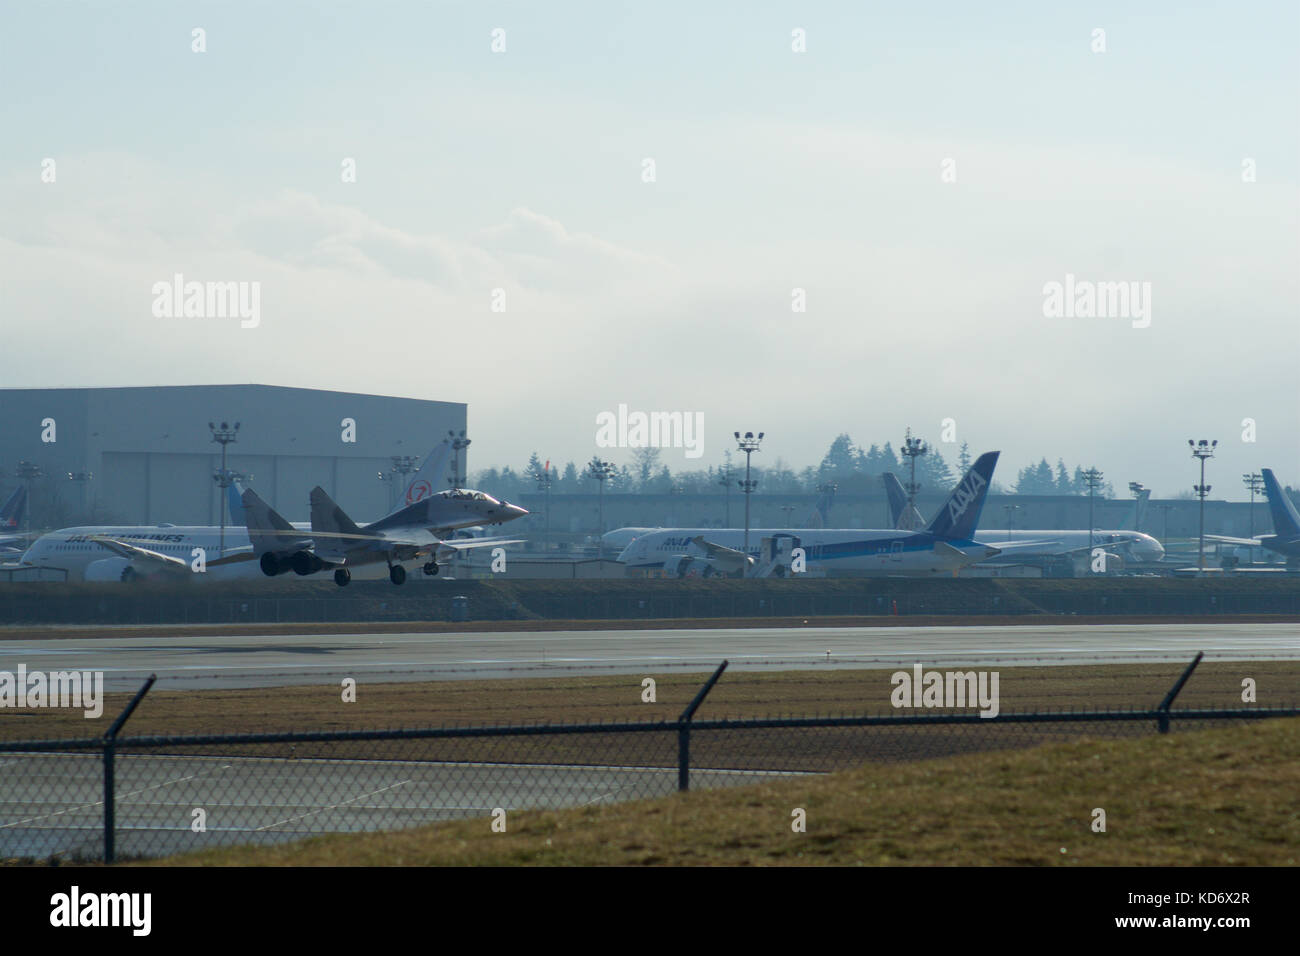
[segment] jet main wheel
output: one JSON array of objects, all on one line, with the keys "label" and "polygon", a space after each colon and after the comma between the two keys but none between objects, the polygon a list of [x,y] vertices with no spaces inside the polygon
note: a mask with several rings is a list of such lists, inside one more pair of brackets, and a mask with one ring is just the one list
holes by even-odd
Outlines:
[{"label": "jet main wheel", "polygon": [[399,565],[394,565],[390,567],[390,581],[395,585],[400,585],[404,583],[406,579],[406,572],[403,566]]},{"label": "jet main wheel", "polygon": [[345,568],[335,569],[334,576],[334,580],[338,586],[343,587],[349,584],[351,577],[350,571]]},{"label": "jet main wheel", "polygon": [[429,561],[423,565],[423,574],[431,576],[436,575],[438,571],[438,565],[433,561]]}]

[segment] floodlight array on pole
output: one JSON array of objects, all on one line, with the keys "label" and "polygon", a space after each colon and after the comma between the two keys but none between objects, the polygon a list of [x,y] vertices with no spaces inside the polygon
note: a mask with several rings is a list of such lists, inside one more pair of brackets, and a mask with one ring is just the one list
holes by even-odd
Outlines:
[{"label": "floodlight array on pole", "polygon": [[81,507],[83,518],[88,513],[87,496],[88,483],[93,480],[93,473],[89,471],[81,471],[77,472],[68,472],[67,475],[68,480],[79,483],[81,487]]},{"label": "floodlight array on pole", "polygon": [[1262,475],[1255,473],[1243,474],[1243,481],[1250,491],[1250,532],[1249,537],[1254,539],[1254,509],[1255,497],[1264,490]]},{"label": "floodlight array on pole", "polygon": [[720,470],[719,473],[718,483],[724,487],[725,513],[724,527],[730,527],[730,488],[735,481],[732,471],[729,459]]},{"label": "floodlight array on pole", "polygon": [[[751,468],[750,459],[753,452],[758,450],[764,436],[764,432],[759,432],[756,438],[752,431],[747,431],[743,436],[737,431],[734,436],[738,444],[738,449],[746,454],[746,477],[738,483],[745,496],[745,513],[744,554],[749,555],[750,505],[750,497],[757,486],[757,479],[751,479]],[[744,576],[748,576],[747,568],[742,572]]]},{"label": "floodlight array on pole", "polygon": [[1205,484],[1205,460],[1214,456],[1214,452],[1218,442],[1202,439],[1198,441],[1189,439],[1188,443],[1193,457],[1200,461],[1200,484],[1194,485],[1194,490],[1200,501],[1199,536],[1199,552],[1198,565],[1199,573],[1204,574],[1204,509],[1205,499],[1211,489],[1210,485]]},{"label": "floodlight array on pole", "polygon": [[454,430],[449,430],[448,435],[452,442],[453,457],[452,462],[452,476],[448,480],[453,489],[461,487],[467,480],[466,476],[461,474],[461,463],[460,452],[465,449],[471,444],[471,440],[467,439],[465,430],[461,430],[458,436]]},{"label": "floodlight array on pole", "polygon": [[232,426],[223,420],[218,428],[213,422],[208,422],[211,435],[211,441],[221,444],[221,467],[214,475],[214,480],[221,490],[220,497],[221,516],[220,521],[221,528],[220,535],[219,556],[224,556],[224,537],[226,518],[226,506],[227,490],[231,483],[231,478],[226,466],[228,444],[235,442],[240,426],[238,421]]},{"label": "floodlight array on pole", "polygon": [[1139,516],[1141,513],[1140,500],[1143,492],[1148,491],[1143,484],[1135,481],[1131,481],[1128,486],[1131,494],[1139,500],[1139,505],[1135,507],[1134,530],[1141,533],[1140,520]]},{"label": "floodlight array on pole", "polygon": [[1101,484],[1104,473],[1093,467],[1082,473],[1082,478],[1088,487],[1089,503],[1089,550],[1090,558],[1094,543],[1094,512],[1095,492]]},{"label": "floodlight array on pole", "polygon": [[603,536],[605,532],[603,513],[603,490],[605,482],[614,477],[617,472],[616,466],[611,462],[601,460],[597,456],[593,458],[586,466],[582,477],[597,480],[599,484],[599,508],[598,555],[603,558]]},{"label": "floodlight array on pole", "polygon": [[31,482],[44,476],[42,469],[34,463],[28,460],[20,460],[16,469],[16,475],[23,483],[26,493],[27,502],[25,510],[25,533],[30,535],[32,507]]},{"label": "floodlight array on pole", "polygon": [[550,540],[551,501],[550,497],[553,478],[553,473],[548,459],[540,473],[534,472],[532,477],[536,480],[539,490],[545,493],[546,510],[544,548],[549,551]]},{"label": "floodlight array on pole", "polygon": [[908,457],[910,466],[910,479],[907,487],[909,507],[915,508],[915,497],[920,486],[916,483],[915,474],[916,458],[927,453],[929,449],[928,444],[924,441],[911,436],[910,428],[908,428],[900,452]]},{"label": "floodlight array on pole", "polygon": [[1006,520],[1006,529],[1009,533],[1012,529],[1013,511],[1020,510],[1021,506],[1010,504],[1002,506],[1007,515]]}]

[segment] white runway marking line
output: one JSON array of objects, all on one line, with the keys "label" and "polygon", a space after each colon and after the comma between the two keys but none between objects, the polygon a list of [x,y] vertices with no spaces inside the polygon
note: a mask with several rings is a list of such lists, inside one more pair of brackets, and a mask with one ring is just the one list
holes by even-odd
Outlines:
[{"label": "white runway marking line", "polygon": [[[0,825],[0,829],[15,827],[25,824],[65,814],[102,806],[103,800],[91,803],[69,808],[38,816]],[[205,774],[197,773],[184,777],[166,781],[147,787],[138,790],[117,794],[115,802],[120,809],[122,799],[138,794],[194,779]],[[211,772],[218,772],[229,767],[219,768]],[[69,756],[64,753],[58,756]],[[98,755],[94,755],[97,759],[101,759]],[[47,754],[42,756],[51,756]]]},{"label": "white runway marking line", "polygon": [[293,817],[270,824],[256,828],[253,832],[260,832],[314,815],[339,808],[374,795],[414,782],[410,780],[406,780],[361,795],[351,800],[344,801],[341,803],[319,808],[308,813]]}]

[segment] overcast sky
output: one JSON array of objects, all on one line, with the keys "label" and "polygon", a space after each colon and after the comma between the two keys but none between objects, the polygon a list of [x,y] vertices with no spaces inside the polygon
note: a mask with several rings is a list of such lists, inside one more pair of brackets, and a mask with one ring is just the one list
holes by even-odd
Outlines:
[{"label": "overcast sky", "polygon": [[[898,445],[906,427],[936,442],[947,417],[973,452],[1002,449],[1001,482],[1040,457],[1100,467],[1118,490],[1136,479],[1169,496],[1196,480],[1187,438],[1218,438],[1213,497],[1245,498],[1239,475],[1266,466],[1300,486],[1300,219],[1297,202],[1300,4],[1278,3],[338,3],[8,4],[0,36],[0,385],[42,387],[256,382],[468,402],[472,469],[544,459],[631,461],[631,450],[596,448],[596,415],[619,407],[703,414],[703,458],[664,451],[672,468],[718,465],[735,429],[767,432],[758,461],[816,465],[836,434]],[[189,281],[259,282],[259,325],[242,329],[239,317],[156,317],[154,284],[180,273]],[[1044,286],[1075,281],[1149,283],[1148,316],[1046,317]]]}]

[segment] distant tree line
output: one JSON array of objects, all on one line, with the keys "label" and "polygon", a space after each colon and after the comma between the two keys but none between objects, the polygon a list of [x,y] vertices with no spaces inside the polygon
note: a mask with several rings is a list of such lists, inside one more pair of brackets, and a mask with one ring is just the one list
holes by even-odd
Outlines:
[{"label": "distant tree line", "polygon": [[[758,493],[781,494],[817,493],[824,485],[834,484],[840,494],[878,493],[882,473],[893,472],[905,486],[910,481],[910,463],[888,443],[856,446],[848,434],[841,433],[833,441],[819,464],[796,471],[779,457],[766,467],[759,464],[762,453],[755,454],[752,473],[759,480]],[[606,494],[720,494],[739,492],[738,480],[744,477],[744,456],[726,451],[722,465],[674,472],[661,462],[659,448],[633,448],[630,463],[618,466],[605,485]],[[1021,467],[1011,488],[1004,488],[995,479],[990,490],[992,494],[1055,495],[1088,495],[1083,465],[1069,469],[1060,457],[1054,468],[1044,456],[1038,464]],[[950,466],[936,446],[930,443],[926,453],[916,458],[916,481],[922,493],[948,492],[965,473],[973,460],[966,443],[961,444],[955,463]],[[534,452],[525,468],[491,468],[475,473],[475,486],[510,498],[543,490],[536,478],[545,471],[545,462]],[[592,477],[592,462],[580,466],[570,461],[560,468],[552,464],[551,494],[592,494],[598,492],[598,481]],[[1098,497],[1115,498],[1115,488],[1106,480],[1097,489]]]}]

